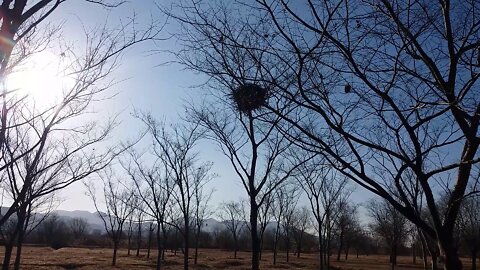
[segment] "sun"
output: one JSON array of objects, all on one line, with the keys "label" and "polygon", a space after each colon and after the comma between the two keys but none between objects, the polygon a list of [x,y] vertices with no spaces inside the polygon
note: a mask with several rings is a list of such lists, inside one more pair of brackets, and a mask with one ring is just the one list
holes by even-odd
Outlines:
[{"label": "sun", "polygon": [[45,108],[57,104],[61,99],[65,90],[73,85],[74,81],[71,77],[67,76],[69,70],[63,58],[51,52],[44,51],[31,56],[20,66],[16,67],[14,71],[7,76],[6,85],[9,90],[15,90],[17,97],[26,97],[29,103],[38,108]]}]

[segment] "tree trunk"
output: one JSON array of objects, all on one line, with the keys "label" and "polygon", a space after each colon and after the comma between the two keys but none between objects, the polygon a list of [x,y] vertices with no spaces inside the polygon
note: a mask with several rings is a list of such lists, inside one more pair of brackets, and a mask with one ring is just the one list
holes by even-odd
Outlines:
[{"label": "tree trunk", "polygon": [[127,251],[127,255],[130,256],[131,254],[131,238],[132,234],[130,230],[129,231],[128,236]]},{"label": "tree trunk", "polygon": [[26,226],[25,226],[27,211],[27,209],[20,209],[19,215],[17,223],[17,227],[16,229],[18,233],[17,241],[17,249],[16,256],[14,264],[14,270],[19,270],[20,268],[21,259],[22,247],[25,235]]},{"label": "tree trunk", "polygon": [[451,235],[447,234],[442,234],[438,237],[440,237],[440,255],[444,264],[444,269],[447,270],[457,270],[462,269],[462,264],[459,258],[456,248],[454,247],[453,238]]},{"label": "tree trunk", "polygon": [[13,238],[10,242],[5,245],[5,251],[4,258],[2,266],[2,270],[8,270],[9,268],[11,257],[13,249]]},{"label": "tree trunk", "polygon": [[300,258],[301,249],[303,237],[303,230],[300,234],[297,245],[297,258]]},{"label": "tree trunk", "polygon": [[189,229],[190,231],[189,222],[189,218],[188,216],[184,216],[184,222],[185,220],[184,229],[184,270],[188,270],[189,268],[189,254],[190,234]]},{"label": "tree trunk", "polygon": [[437,262],[437,256],[436,254],[432,254],[432,270],[436,270],[438,269]]},{"label": "tree trunk", "polygon": [[319,223],[318,228],[319,236],[318,234],[319,240],[319,245],[320,263],[320,270],[323,270],[324,268],[324,256],[323,251],[324,253],[323,242],[324,244],[322,237],[322,227],[321,223]]},{"label": "tree trunk", "polygon": [[[162,236],[163,236],[161,240],[162,242],[162,255],[161,259],[164,260],[165,260],[165,253],[167,242],[167,231],[163,223],[161,227],[162,231]],[[175,256],[176,254],[176,249],[175,251]]]},{"label": "tree trunk", "polygon": [[17,243],[17,247],[16,256],[14,264],[14,270],[19,270],[20,268],[21,258],[23,243],[25,232],[26,231],[22,230],[21,231],[19,235]]},{"label": "tree trunk", "polygon": [[412,244],[412,258],[413,264],[416,264],[416,245],[414,244]]},{"label": "tree trunk", "polygon": [[152,235],[153,229],[152,222],[149,227],[148,241],[147,248],[147,258],[150,258],[151,245],[152,239]]},{"label": "tree trunk", "polygon": [[345,261],[349,260],[348,259],[349,251],[349,246],[348,244],[345,248]]},{"label": "tree trunk", "polygon": [[330,218],[328,214],[327,217],[327,236],[325,248],[326,253],[325,251],[326,260],[325,258],[326,265],[326,269],[330,269],[330,265],[331,241],[331,233],[330,222]]},{"label": "tree trunk", "polygon": [[337,261],[340,261],[341,254],[343,247],[343,230],[340,234],[340,240],[337,256]]},{"label": "tree trunk", "polygon": [[198,255],[198,250],[199,240],[200,232],[201,228],[199,224],[197,227],[195,238],[195,248],[194,261],[194,265],[197,265]]},{"label": "tree trunk", "polygon": [[394,270],[397,263],[397,245],[395,242],[392,246],[391,255],[391,269]]},{"label": "tree trunk", "polygon": [[273,265],[276,265],[277,253],[277,248],[279,232],[279,227],[280,227],[277,221],[277,227],[275,231],[274,245],[273,248]]},{"label": "tree trunk", "polygon": [[428,270],[427,246],[426,241],[422,233],[420,231],[420,237],[422,248],[422,256],[424,268],[424,270]]},{"label": "tree trunk", "polygon": [[156,236],[157,244],[157,257],[156,270],[160,270],[161,266],[162,252],[163,250],[160,232],[160,224],[157,224]]},{"label": "tree trunk", "polygon": [[117,253],[118,245],[118,240],[115,239],[114,241],[113,254],[112,262],[112,266],[115,266],[116,264]]},{"label": "tree trunk", "polygon": [[238,243],[238,242],[236,234],[234,234],[234,259],[238,258],[237,257]]},{"label": "tree trunk", "polygon": [[137,235],[137,245],[136,256],[139,257],[141,245],[141,240],[142,234],[141,236],[142,229],[141,220],[139,219]]},{"label": "tree trunk", "polygon": [[286,236],[286,260],[287,264],[289,262],[289,258],[290,244],[290,235],[287,229]]},{"label": "tree trunk", "polygon": [[472,270],[476,270],[476,266],[477,254],[477,249],[473,249],[471,253],[471,262],[472,266],[471,268]]},{"label": "tree trunk", "polygon": [[251,198],[250,207],[250,217],[251,235],[252,253],[251,262],[252,266],[252,270],[259,270],[260,250],[260,240],[258,234],[258,205],[257,205],[254,197]]}]

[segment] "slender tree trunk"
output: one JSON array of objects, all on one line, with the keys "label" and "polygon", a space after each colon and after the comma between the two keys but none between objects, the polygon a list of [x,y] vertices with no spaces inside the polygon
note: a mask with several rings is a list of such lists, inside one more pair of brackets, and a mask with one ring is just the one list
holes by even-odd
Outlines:
[{"label": "slender tree trunk", "polygon": [[424,237],[423,233],[420,232],[420,237],[422,248],[422,257],[424,268],[424,270],[428,270],[428,263],[427,246],[426,241]]},{"label": "slender tree trunk", "polygon": [[197,225],[197,228],[195,238],[195,248],[194,261],[194,265],[197,265],[198,255],[198,251],[199,239],[201,227],[200,225]]},{"label": "slender tree trunk", "polygon": [[286,237],[286,260],[287,264],[289,262],[289,258],[290,244],[290,236],[288,231],[287,230]]},{"label": "slender tree trunk", "polygon": [[22,229],[19,234],[17,243],[16,256],[14,264],[14,270],[19,270],[20,268],[21,258],[23,243],[25,233],[26,232]]},{"label": "slender tree trunk", "polygon": [[112,266],[115,266],[116,265],[117,253],[119,241],[116,239],[115,238],[113,242],[114,248],[113,246],[113,251]]},{"label": "slender tree trunk", "polygon": [[137,245],[136,256],[139,257],[140,253],[141,244],[142,234],[142,227],[141,220],[139,219],[137,235]]},{"label": "slender tree trunk", "polygon": [[414,244],[412,244],[412,260],[413,264],[416,264],[416,245]]},{"label": "slender tree trunk", "polygon": [[150,224],[149,229],[148,239],[147,250],[147,258],[150,258],[151,245],[152,239],[153,226],[151,222]]},{"label": "slender tree trunk", "polygon": [[133,222],[131,218],[129,218],[128,228],[127,237],[127,255],[130,256],[131,254],[131,240],[133,233],[133,228],[132,230],[133,224]]},{"label": "slender tree trunk", "polygon": [[340,261],[341,254],[343,247],[343,241],[344,243],[343,239],[344,235],[343,234],[343,229],[340,234],[340,240],[337,256],[337,261]]},{"label": "slender tree trunk", "polygon": [[279,232],[279,227],[280,227],[277,221],[277,227],[275,231],[274,243],[273,250],[273,265],[276,265],[277,255],[277,248]]},{"label": "slender tree trunk", "polygon": [[326,269],[330,269],[330,265],[331,241],[331,233],[330,218],[328,214],[327,217],[327,231],[326,248],[326,253],[325,251],[326,257]]},{"label": "slender tree trunk", "polygon": [[18,270],[20,269],[21,257],[23,243],[25,235],[26,226],[25,225],[26,221],[27,209],[20,209],[20,214],[18,218],[17,227],[18,236],[17,239],[17,249],[16,256],[14,264],[14,270]]},{"label": "slender tree trunk", "polygon": [[[165,260],[165,254],[167,243],[167,231],[163,223],[161,227],[162,229],[162,236],[163,234],[162,243],[162,255],[161,259],[164,260]],[[175,256],[176,254],[176,249],[175,251]]]},{"label": "slender tree trunk", "polygon": [[300,258],[301,249],[302,245],[303,236],[303,232],[300,232],[300,235],[298,239],[297,248],[297,258]]},{"label": "slender tree trunk", "polygon": [[438,269],[437,260],[437,254],[433,253],[431,257],[432,257],[432,270],[436,270]]},{"label": "slender tree trunk", "polygon": [[477,250],[476,248],[472,250],[471,255],[471,262],[472,266],[471,268],[472,270],[476,270],[476,266],[477,254]]},{"label": "slender tree trunk", "polygon": [[130,256],[131,254],[131,236],[132,234],[130,230],[129,231],[128,236],[127,251],[127,255]]},{"label": "slender tree trunk", "polygon": [[259,246],[259,262],[262,259],[263,251],[264,242],[262,241],[264,240],[263,237],[263,231],[262,233],[263,227],[260,231],[259,238],[260,245]]},{"label": "slender tree trunk", "polygon": [[156,236],[157,244],[157,255],[156,270],[160,270],[161,269],[162,253],[163,248],[162,245],[162,241],[160,233],[161,227],[160,229],[160,224],[157,224]]},{"label": "slender tree trunk", "polygon": [[257,205],[254,197],[251,197],[250,200],[250,220],[251,232],[252,254],[251,260],[252,266],[252,270],[259,270],[260,250],[260,241],[258,233],[258,205]]},{"label": "slender tree trunk", "polygon": [[[11,239],[5,246],[5,252],[2,266],[2,270],[8,270],[10,265],[11,255],[12,255],[14,239]],[[15,234],[13,238],[17,237],[16,236],[16,234]]]},{"label": "slender tree trunk", "polygon": [[392,251],[391,258],[392,258],[391,265],[392,266],[391,269],[393,270],[397,264],[397,245],[395,242],[392,247]]},{"label": "slender tree trunk", "polygon": [[349,260],[348,259],[349,252],[349,248],[350,248],[348,244],[345,248],[345,261]]},{"label": "slender tree trunk", "polygon": [[237,257],[238,244],[238,240],[236,234],[234,234],[234,259],[238,258]]},{"label": "slender tree trunk", "polygon": [[185,220],[184,229],[184,270],[188,270],[189,268],[189,254],[190,234],[189,230],[190,230],[189,222],[189,218],[188,216],[184,216],[184,222]]},{"label": "slender tree trunk", "polygon": [[322,224],[320,223],[318,224],[318,228],[319,236],[318,234],[319,240],[319,245],[320,263],[320,270],[323,270],[324,268],[324,256],[323,251],[324,253],[323,242],[324,244],[322,237]]}]

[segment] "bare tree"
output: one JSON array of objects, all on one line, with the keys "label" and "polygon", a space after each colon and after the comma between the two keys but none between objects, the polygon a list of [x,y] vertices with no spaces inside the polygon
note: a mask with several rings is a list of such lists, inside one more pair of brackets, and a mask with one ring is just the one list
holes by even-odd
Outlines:
[{"label": "bare tree", "polygon": [[[222,153],[228,158],[239,178],[249,197],[249,227],[252,239],[252,269],[258,269],[261,250],[261,236],[262,230],[258,229],[260,210],[263,206],[264,214],[269,214],[267,201],[271,193],[291,175],[296,165],[286,158],[287,153],[290,143],[284,139],[282,135],[275,130],[275,119],[271,119],[260,111],[239,111],[237,103],[233,104],[227,103],[223,97],[218,97],[212,104],[203,104],[201,108],[189,108],[191,120],[199,123],[208,130],[206,136],[218,145]],[[225,88],[226,93],[231,93],[232,88]],[[236,90],[244,88],[249,89],[250,85],[245,85]],[[253,86],[252,91],[257,91]]]},{"label": "bare tree", "polygon": [[82,241],[89,232],[89,225],[88,221],[84,218],[78,217],[74,217],[76,218],[71,219],[69,223],[69,228],[72,233],[75,241]]},{"label": "bare tree", "polygon": [[284,185],[278,188],[277,188],[273,195],[273,200],[272,200],[270,209],[273,219],[276,224],[274,239],[274,245],[273,249],[274,253],[273,260],[273,264],[276,265],[277,259],[278,247],[278,243],[282,234],[285,240],[285,244],[287,256],[286,257],[288,263],[289,261],[289,255],[291,235],[293,224],[293,220],[296,207],[298,200],[299,193],[297,189],[293,186]]},{"label": "bare tree", "polygon": [[285,211],[281,216],[282,218],[280,223],[282,227],[285,240],[286,254],[286,262],[289,262],[289,256],[291,244],[292,233],[294,225],[294,221],[295,213],[297,210],[297,206],[300,195],[300,188],[296,185],[292,185],[286,188],[284,188],[287,196],[285,198]]},{"label": "bare tree", "polygon": [[144,209],[143,210],[144,206],[143,205],[140,200],[140,202],[138,202],[136,207],[137,211],[136,210],[137,226],[137,231],[136,242],[137,246],[136,249],[136,256],[138,257],[140,256],[140,252],[142,241],[142,227],[144,220],[144,213],[143,215]]},{"label": "bare tree", "polygon": [[[155,234],[158,251],[156,269],[159,270],[161,267],[162,256],[164,252],[167,236],[168,208],[172,207],[171,198],[174,186],[173,180],[170,176],[168,167],[165,166],[163,161],[152,151],[144,156],[133,149],[129,149],[127,158],[121,162],[123,167],[133,182],[136,189],[136,193],[145,205],[144,213],[154,220],[156,224]],[[150,232],[154,229],[151,223],[149,234],[149,249],[151,242]],[[152,158],[152,163],[148,163],[147,158]],[[149,258],[150,248],[147,255]]]},{"label": "bare tree", "polygon": [[176,222],[172,224],[176,226],[178,230],[183,236],[184,260],[184,269],[187,270],[189,266],[190,233],[192,221],[191,218],[194,213],[196,192],[213,178],[211,171],[212,163],[208,162],[199,163],[198,154],[194,149],[199,139],[204,135],[200,125],[196,124],[188,125],[171,125],[169,128],[166,124],[158,122],[149,115],[145,115],[142,119],[154,141],[153,146],[153,150],[162,162],[165,168],[168,173],[167,177],[171,178],[174,187],[171,195],[174,202],[173,206],[178,208],[181,219],[180,225]]},{"label": "bare tree", "polygon": [[344,202],[343,204],[338,206],[341,210],[335,222],[335,228],[338,240],[337,253],[337,261],[340,261],[342,251],[346,252],[345,253],[345,260],[347,260],[349,251],[352,244],[357,236],[360,226],[358,215],[358,206],[348,202]]},{"label": "bare tree", "polygon": [[390,257],[391,269],[395,269],[397,262],[397,253],[400,246],[404,241],[407,234],[407,219],[403,216],[392,206],[388,202],[371,200],[368,204],[369,213],[372,219],[371,227],[372,231],[380,235],[384,239],[386,244],[390,250]]},{"label": "bare tree", "polygon": [[[123,50],[136,43],[152,38],[152,32],[132,37],[120,37],[127,32],[115,33],[104,28],[97,32],[86,33],[86,54],[79,54],[74,47],[65,48],[63,61],[68,62],[68,68],[61,71],[72,80],[72,84],[67,86],[63,89],[58,89],[64,93],[57,103],[47,110],[39,111],[33,104],[26,102],[16,104],[15,115],[10,115],[10,127],[3,134],[8,143],[3,146],[2,159],[9,166],[5,166],[4,188],[11,194],[12,202],[7,211],[0,218],[0,225],[17,212],[19,228],[24,227],[29,218],[29,209],[33,201],[39,201],[68,186],[104,168],[123,150],[115,147],[104,147],[100,150],[94,148],[101,142],[105,142],[108,136],[117,123],[112,119],[103,125],[94,121],[80,121],[87,112],[88,108],[97,100],[105,98],[104,94],[114,82],[108,78],[118,65],[118,58]],[[24,236],[24,230],[19,230],[15,268],[19,269],[21,254],[21,246]],[[8,268],[8,262],[3,265]],[[117,51],[112,53],[114,47]]]},{"label": "bare tree", "polygon": [[347,180],[343,177],[336,174],[334,170],[328,166],[322,165],[322,158],[317,157],[303,164],[299,168],[299,172],[296,176],[296,179],[304,191],[308,199],[315,221],[315,230],[317,231],[319,239],[320,269],[328,268],[329,264],[330,243],[332,235],[331,231],[336,220],[336,216],[342,210],[338,207],[346,201],[352,192],[347,187]]},{"label": "bare tree", "polygon": [[[213,78],[214,83],[229,86],[234,81],[271,86],[270,102],[264,106],[282,118],[282,129],[290,138],[310,151],[324,154],[332,166],[367,190],[385,199],[433,240],[445,262],[445,269],[462,269],[453,240],[456,220],[459,214],[461,202],[471,178],[472,165],[479,161],[478,150],[480,142],[478,135],[479,121],[478,61],[479,17],[476,0],[467,3],[443,0],[434,2],[420,1],[305,1],[300,3],[283,0],[259,0],[254,2],[241,1],[228,6],[219,2],[183,1],[174,13],[184,27],[179,39],[185,43],[180,60],[189,67]],[[439,211],[437,188],[433,183],[441,181],[450,191],[446,211]],[[429,215],[425,218],[418,210],[416,198],[411,198],[412,188],[421,188]],[[404,177],[407,171],[412,171],[415,177]],[[245,63],[249,68],[241,68],[238,62]],[[245,12],[232,12],[239,9]]]},{"label": "bare tree", "polygon": [[270,206],[271,215],[275,223],[275,231],[273,241],[273,265],[276,265],[277,260],[278,248],[279,240],[281,232],[281,226],[282,216],[284,215],[287,202],[286,201],[285,197],[287,197],[286,190],[279,188],[274,193],[272,201],[270,202]]},{"label": "bare tree", "polygon": [[[195,230],[194,241],[195,248],[194,261],[194,265],[197,265],[198,257],[198,252],[200,236],[201,230],[203,226],[205,219],[212,215],[212,212],[209,208],[209,204],[214,190],[206,190],[205,185],[216,175],[209,175],[201,176],[201,174],[208,174],[211,167],[200,167],[198,172],[200,175],[197,177],[205,177],[205,181],[196,181],[195,184],[198,185],[194,187],[195,198],[194,219],[194,226]],[[203,172],[199,171],[201,170],[206,170]]]},{"label": "bare tree", "polygon": [[311,210],[306,206],[302,206],[301,208],[294,212],[293,221],[293,236],[295,241],[296,249],[296,254],[297,258],[300,258],[300,254],[302,251],[303,242],[306,231],[309,227],[311,224]]},{"label": "bare tree", "polygon": [[234,242],[234,258],[237,259],[238,244],[238,240],[239,234],[242,230],[244,225],[243,218],[243,214],[242,203],[234,201],[229,201],[231,202],[226,202],[222,203],[220,207],[219,216],[221,220],[231,234]]},{"label": "bare tree", "polygon": [[[46,26],[46,19],[66,0],[46,0],[42,1],[22,0],[2,0],[0,7],[0,37],[3,41],[0,47],[0,77],[2,104],[2,112],[0,115],[0,149],[3,149],[7,140],[4,133],[12,126],[8,124],[9,115],[13,110],[17,102],[9,103],[8,98],[14,91],[5,87],[5,79],[15,66],[30,56],[36,51],[41,51],[43,47],[51,41],[52,33],[56,32],[53,28]],[[85,0],[87,2],[110,8],[117,6],[124,2],[113,0],[109,2],[105,1]],[[40,32],[42,36],[42,40],[35,39]],[[20,158],[29,151],[28,150],[15,158]],[[0,167],[2,169],[9,164],[7,162]],[[112,52],[113,56],[117,52]],[[42,30],[41,24],[44,25]],[[24,124],[28,123],[27,120]]]},{"label": "bare tree", "polygon": [[[44,220],[48,218],[52,211],[56,206],[56,202],[57,202],[55,194],[52,194],[48,197],[36,197],[32,195],[32,190],[27,194],[28,202],[22,201],[22,208],[19,209],[14,217],[12,216],[7,226],[7,230],[2,232],[2,236],[5,240],[5,249],[2,269],[9,269],[11,257],[14,246],[16,246],[14,269],[19,269],[21,260],[23,242],[26,236],[38,227]],[[9,195],[14,199],[16,195],[15,190],[4,188],[11,191]]]},{"label": "bare tree", "polygon": [[480,197],[476,195],[469,198],[465,198],[462,204],[460,215],[458,222],[459,234],[463,243],[470,253],[471,258],[472,270],[477,268],[476,264],[478,252],[480,248]]},{"label": "bare tree", "polygon": [[92,200],[99,216],[102,221],[106,231],[113,244],[113,249],[112,266],[115,266],[116,262],[119,245],[123,235],[125,222],[129,219],[135,209],[133,204],[135,197],[133,192],[128,188],[126,188],[120,180],[114,178],[116,177],[111,168],[110,168],[101,176],[103,184],[103,198],[99,199],[96,194],[95,185],[92,183],[87,184],[88,195]]}]

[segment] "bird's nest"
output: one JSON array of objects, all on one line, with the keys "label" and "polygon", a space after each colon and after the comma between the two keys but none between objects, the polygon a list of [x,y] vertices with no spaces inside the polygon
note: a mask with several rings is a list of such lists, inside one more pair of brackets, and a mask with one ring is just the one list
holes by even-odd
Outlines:
[{"label": "bird's nest", "polygon": [[254,111],[262,108],[266,104],[268,97],[268,91],[264,88],[256,84],[250,83],[245,83],[234,89],[233,90],[231,95],[232,99],[240,112],[245,113],[250,113]]}]

